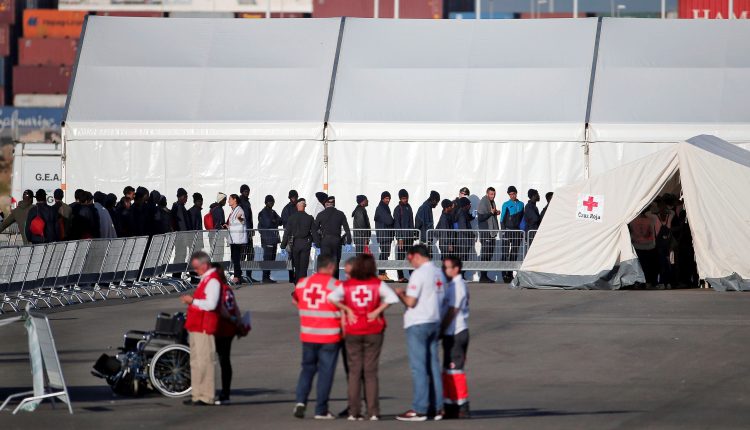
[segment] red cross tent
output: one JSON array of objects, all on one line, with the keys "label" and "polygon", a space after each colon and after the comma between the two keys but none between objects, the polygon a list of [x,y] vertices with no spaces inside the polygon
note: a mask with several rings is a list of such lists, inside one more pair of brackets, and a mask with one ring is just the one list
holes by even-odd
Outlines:
[{"label": "red cross tent", "polygon": [[632,245],[628,225],[663,192],[682,192],[689,224],[692,234],[698,273],[716,290],[750,290],[750,260],[746,255],[750,239],[750,152],[713,136],[700,135],[636,161],[558,189],[514,283],[520,288],[615,289],[646,280]]}]

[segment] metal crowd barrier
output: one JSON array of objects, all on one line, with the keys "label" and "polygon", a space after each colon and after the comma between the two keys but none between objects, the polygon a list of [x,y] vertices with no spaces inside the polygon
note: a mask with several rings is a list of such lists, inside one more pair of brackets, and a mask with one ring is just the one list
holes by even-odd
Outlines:
[{"label": "metal crowd barrier", "polygon": [[362,253],[370,253],[377,259],[378,270],[407,270],[412,268],[406,258],[406,253],[411,246],[419,242],[420,233],[419,229],[350,229],[354,245],[353,249],[348,251],[344,246],[342,250],[341,269],[346,260]]},{"label": "metal crowd barrier", "polygon": [[4,230],[0,235],[0,247],[5,246],[18,246],[23,245],[23,242],[18,225],[19,224],[14,223]]},{"label": "metal crowd barrier", "polygon": [[524,231],[520,230],[441,230],[435,229],[427,231],[427,241],[432,250],[434,260],[439,261],[443,256],[452,255],[458,256],[463,262],[463,269],[471,271],[475,270],[484,271],[519,270],[526,251],[526,236]]}]

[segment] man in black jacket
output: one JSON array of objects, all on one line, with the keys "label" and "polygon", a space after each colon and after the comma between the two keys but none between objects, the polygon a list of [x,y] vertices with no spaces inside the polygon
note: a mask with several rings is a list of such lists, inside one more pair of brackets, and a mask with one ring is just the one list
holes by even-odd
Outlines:
[{"label": "man in black jacket", "polygon": [[[320,245],[320,255],[326,255],[335,259],[336,263],[336,270],[333,276],[338,279],[339,275],[339,266],[341,258],[341,248],[343,243],[350,245],[352,244],[351,234],[346,216],[343,212],[335,208],[335,196],[329,196],[325,202],[325,209],[316,216],[315,223],[315,227],[320,233],[321,238]],[[342,239],[341,232],[343,227],[345,233]]]},{"label": "man in black jacket", "polygon": [[291,280],[294,285],[301,279],[307,276],[307,274],[310,258],[310,253],[312,244],[320,244],[320,238],[317,231],[314,218],[305,212],[306,202],[301,198],[297,200],[296,207],[297,211],[290,216],[285,227],[281,247],[286,248],[290,244],[290,257],[292,262],[294,275]]},{"label": "man in black jacket", "polygon": [[[259,212],[258,219],[258,227],[260,231],[261,244],[263,251],[263,261],[274,261],[276,258],[276,253],[277,247],[280,241],[278,229],[281,223],[281,218],[273,209],[275,201],[272,195],[267,195],[264,202],[266,206]],[[267,283],[275,283],[270,276],[270,270],[264,270],[263,275],[262,282]]]},{"label": "man in black jacket", "polygon": [[[240,198],[239,205],[242,209],[244,213],[244,219],[247,221],[245,226],[247,230],[248,238],[247,244],[242,253],[242,261],[254,261],[255,257],[253,238],[254,234],[253,225],[252,208],[249,200],[250,188],[246,183],[240,186]],[[247,270],[246,275],[253,283],[257,283],[258,281],[252,278],[252,270]]]},{"label": "man in black jacket", "polygon": [[42,189],[38,189],[35,195],[36,201],[36,205],[31,208],[28,213],[25,227],[27,240],[33,244],[51,243],[57,241],[59,236],[59,225],[57,212],[54,207],[47,205],[46,198],[46,192]]},{"label": "man in black jacket", "polygon": [[457,252],[454,248],[455,243],[454,222],[454,218],[453,214],[454,206],[453,202],[447,199],[441,201],[442,212],[437,225],[436,224],[437,233],[435,238],[438,242],[441,255],[443,259],[447,256],[451,255]]},{"label": "man in black jacket", "polygon": [[545,194],[545,198],[547,203],[543,209],[542,210],[540,216],[540,224],[543,219],[550,204],[553,197],[553,192],[548,192]]},{"label": "man in black jacket", "polygon": [[371,234],[371,226],[368,214],[366,209],[369,203],[367,197],[363,195],[359,195],[356,197],[357,205],[352,213],[353,221],[353,226],[354,230],[353,235],[356,255],[364,253],[365,249],[368,245]]},{"label": "man in black jacket", "polygon": [[[393,229],[394,221],[389,205],[391,198],[391,194],[387,191],[381,192],[381,199],[376,209],[374,218],[376,231],[376,238],[378,242],[379,251],[378,260],[385,261],[389,259],[394,235]],[[385,282],[389,282],[393,281],[387,275],[385,270],[379,270],[379,279]]]},{"label": "man in black jacket", "polygon": [[541,216],[537,207],[537,202],[541,199],[538,191],[534,189],[529,189],[528,194],[529,200],[527,204],[524,208],[524,212],[525,230],[527,232],[531,230],[538,230],[541,220]]},{"label": "man in black jacket", "polygon": [[[288,194],[289,203],[286,204],[282,210],[280,218],[281,218],[281,226],[286,229],[288,221],[290,216],[294,214],[297,210],[296,206],[298,197],[298,191],[291,189]],[[291,281],[294,277],[294,270],[289,270],[289,278]]]},{"label": "man in black jacket", "polygon": [[203,196],[199,193],[195,193],[192,195],[194,204],[188,211],[188,215],[190,220],[190,225],[193,230],[203,230],[202,210],[203,204]]},{"label": "man in black jacket", "polygon": [[475,218],[471,211],[471,200],[467,197],[461,197],[458,201],[458,206],[454,211],[454,220],[456,231],[456,241],[455,252],[462,261],[468,261],[475,260],[476,254],[475,250],[476,234],[472,229],[472,222]]},{"label": "man in black jacket", "polygon": [[440,202],[440,194],[435,191],[431,191],[429,197],[418,209],[415,219],[415,228],[420,229],[420,241],[427,243],[427,231],[435,228],[434,225],[433,210]]},{"label": "man in black jacket", "polygon": [[[410,230],[415,229],[413,212],[409,202],[409,194],[405,189],[401,189],[398,194],[399,198],[399,204],[394,208],[393,213],[395,236],[397,241],[396,250],[396,259],[400,261],[404,261],[406,257],[408,249],[413,245],[414,239],[416,239],[414,232],[404,230]],[[399,269],[397,272],[398,278],[398,282],[403,283],[407,282],[404,271]]]},{"label": "man in black jacket", "polygon": [[175,231],[190,231],[195,229],[192,226],[192,221],[185,206],[188,198],[188,194],[186,190],[180,187],[177,191],[177,201],[174,202],[171,211],[172,222]]}]

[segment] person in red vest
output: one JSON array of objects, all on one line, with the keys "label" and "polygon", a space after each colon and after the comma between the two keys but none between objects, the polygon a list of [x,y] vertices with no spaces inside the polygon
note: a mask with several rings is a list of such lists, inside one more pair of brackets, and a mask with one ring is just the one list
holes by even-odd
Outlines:
[{"label": "person in red vest", "polygon": [[215,341],[214,337],[219,323],[219,313],[217,308],[221,292],[221,285],[216,269],[212,268],[209,255],[202,250],[191,255],[191,264],[194,271],[200,278],[200,282],[193,295],[185,295],[181,297],[182,302],[188,305],[185,327],[189,334],[192,398],[183,402],[187,405],[201,406],[214,404],[215,386]]},{"label": "person in red vest", "polygon": [[360,254],[353,261],[349,279],[336,289],[327,297],[330,302],[346,313],[345,326],[345,344],[349,369],[348,388],[349,421],[365,420],[360,411],[361,405],[362,375],[364,377],[364,386],[369,420],[378,421],[380,416],[378,378],[378,368],[386,324],[383,313],[391,304],[398,303],[399,299],[395,292],[378,278],[376,261],[371,254]]},{"label": "person in red vest", "polygon": [[342,335],[341,328],[341,314],[338,308],[327,300],[328,295],[337,287],[341,285],[333,276],[337,262],[331,257],[321,255],[318,259],[317,273],[302,279],[298,282],[292,295],[299,310],[300,322],[300,337],[302,344],[302,366],[296,390],[296,403],[293,413],[296,418],[304,418],[308,399],[314,377],[318,373],[316,400],[315,419],[324,420],[336,419],[329,411],[328,402],[335,373]]}]

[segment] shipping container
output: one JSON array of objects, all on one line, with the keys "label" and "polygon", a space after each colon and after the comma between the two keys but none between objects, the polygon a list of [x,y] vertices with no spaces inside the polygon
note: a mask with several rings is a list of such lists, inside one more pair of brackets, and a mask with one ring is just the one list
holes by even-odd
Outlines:
[{"label": "shipping container", "polygon": [[17,94],[13,96],[13,105],[16,107],[28,107],[63,108],[66,102],[67,96],[66,94]]},{"label": "shipping container", "polygon": [[[554,13],[546,12],[537,12],[533,14],[529,12],[524,12],[519,14],[519,19],[543,19],[566,18],[573,18],[573,12],[552,12]],[[587,17],[587,12],[579,12],[578,15],[579,18],[583,18]]]},{"label": "shipping container", "polygon": [[20,38],[18,41],[18,65],[48,65],[52,66],[67,65],[73,65],[75,61],[78,47],[78,39],[38,38]]},{"label": "shipping container", "polygon": [[6,57],[11,55],[11,29],[10,25],[6,24],[0,24],[0,56]]},{"label": "shipping container", "polygon": [[12,62],[10,58],[6,57],[0,57],[0,86],[5,86],[9,83],[9,79],[11,64]]},{"label": "shipping container", "polygon": [[0,106],[0,145],[16,142],[59,142],[60,138],[63,109],[59,108],[20,108],[9,106]]},{"label": "shipping container", "polygon": [[9,24],[15,24],[16,20],[16,15],[15,0],[0,0],[0,23]]},{"label": "shipping container", "polygon": [[4,87],[0,87],[0,105],[5,105],[5,95],[6,91]]},{"label": "shipping container", "polygon": [[232,12],[185,12],[180,11],[176,12],[170,12],[169,15],[170,18],[234,18],[236,15]]},{"label": "shipping container", "polygon": [[[345,16],[356,17],[374,17],[374,0],[315,0],[313,3],[313,17],[319,18]],[[399,18],[408,18],[439,19],[443,17],[443,0],[411,0],[405,1],[400,1]],[[394,16],[394,0],[379,0],[379,12],[378,16],[381,18],[390,18]]]},{"label": "shipping container", "polygon": [[[491,17],[489,11],[482,11],[482,19],[513,19],[517,18],[517,14],[513,13],[505,12],[493,12]],[[469,11],[467,12],[449,12],[449,19],[475,19],[476,15],[475,11]]]},{"label": "shipping container", "polygon": [[67,94],[71,73],[71,66],[14,66],[13,71],[13,94]]},{"label": "shipping container", "polygon": [[48,37],[59,38],[79,38],[87,12],[69,11],[62,11],[51,9],[27,9],[23,11],[23,37],[30,38]]},{"label": "shipping container", "polygon": [[[298,12],[271,12],[271,18],[307,18],[311,16],[311,14],[309,14]],[[265,13],[251,12],[241,12],[236,14],[236,18],[251,19],[260,19],[265,18]]]},{"label": "shipping container", "polygon": [[154,11],[98,11],[94,14],[101,16],[126,17],[162,17],[164,16],[162,12]]},{"label": "shipping container", "polygon": [[[724,19],[728,18],[728,12],[729,8],[727,0],[679,0],[678,9],[678,14],[679,18],[692,19]],[[750,14],[750,0],[734,0],[734,17],[740,19],[747,19]]]}]

